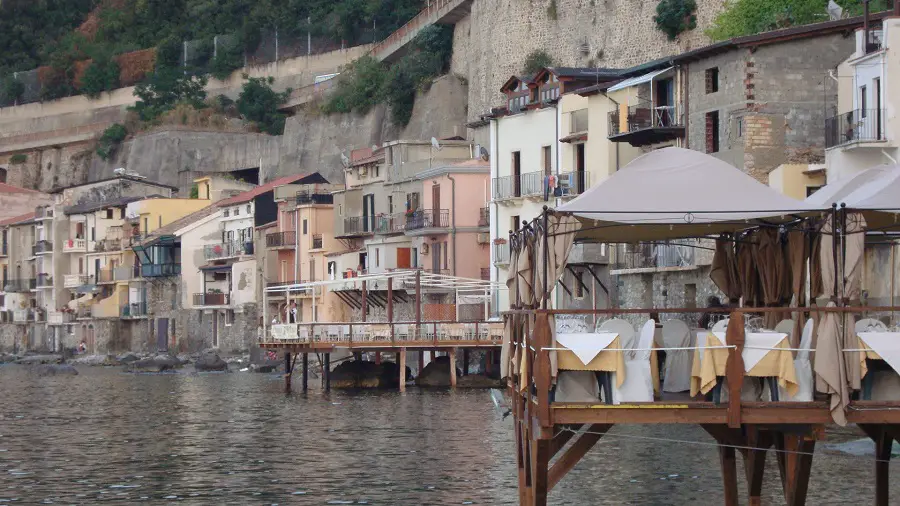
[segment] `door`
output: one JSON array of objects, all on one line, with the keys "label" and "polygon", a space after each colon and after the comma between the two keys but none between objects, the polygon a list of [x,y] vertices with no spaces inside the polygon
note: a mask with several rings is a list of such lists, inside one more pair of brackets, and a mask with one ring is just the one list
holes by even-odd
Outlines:
[{"label": "door", "polygon": [[99,282],[101,260],[99,258],[94,260],[94,283],[96,284]]},{"label": "door", "polygon": [[212,316],[211,320],[212,328],[212,346],[217,349],[218,346],[218,326],[219,328],[218,319],[218,311],[212,311]]},{"label": "door", "polygon": [[370,232],[374,231],[374,218],[375,214],[374,207],[374,194],[363,195],[363,232]]},{"label": "door", "polygon": [[575,177],[576,179],[574,183],[575,187],[575,192],[579,194],[583,193],[585,186],[585,144],[576,144],[576,157],[575,164],[576,172]]},{"label": "door", "polygon": [[655,99],[655,120],[653,126],[667,127],[674,125],[674,90],[673,81],[671,78],[661,80],[656,82]]},{"label": "door", "polygon": [[875,114],[876,121],[875,128],[875,140],[882,140],[882,130],[881,126],[882,122],[882,108],[881,87],[880,78],[875,78],[873,89],[876,107]]},{"label": "door", "polygon": [[544,146],[542,149],[544,175],[548,176],[552,174],[552,152],[550,146]]},{"label": "door", "polygon": [[521,196],[521,173],[520,152],[517,151],[512,153],[512,173],[513,177],[512,186],[512,196],[517,197]]},{"label": "door", "polygon": [[425,223],[424,226],[435,226],[439,227],[442,226],[446,226],[441,221],[440,215],[441,215],[440,189],[440,185],[438,184],[432,186],[432,223]]},{"label": "door", "polygon": [[442,252],[441,243],[433,243],[431,252],[432,256],[432,272],[435,274],[440,274],[441,270],[441,266]]},{"label": "door", "polygon": [[397,248],[397,269],[409,269],[411,266],[410,258],[411,254],[410,248]]},{"label": "door", "polygon": [[156,327],[157,333],[157,352],[168,352],[168,323],[169,323],[167,318],[158,318]]}]

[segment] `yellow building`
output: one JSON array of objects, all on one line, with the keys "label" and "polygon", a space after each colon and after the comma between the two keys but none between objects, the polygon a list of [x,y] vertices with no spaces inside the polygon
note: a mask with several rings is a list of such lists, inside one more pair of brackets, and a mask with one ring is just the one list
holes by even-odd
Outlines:
[{"label": "yellow building", "polygon": [[138,232],[141,236],[145,236],[162,227],[178,219],[210,205],[210,201],[205,199],[165,198],[167,199],[148,199],[132,202],[127,205],[125,217],[132,223],[136,223]]}]

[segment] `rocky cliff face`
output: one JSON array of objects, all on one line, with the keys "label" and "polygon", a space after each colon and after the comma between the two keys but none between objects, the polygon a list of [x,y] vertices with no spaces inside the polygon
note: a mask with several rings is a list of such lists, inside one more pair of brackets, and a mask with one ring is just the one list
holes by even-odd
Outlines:
[{"label": "rocky cliff face", "polygon": [[548,52],[559,66],[597,66],[615,68],[627,67],[707,45],[710,41],[703,33],[727,2],[723,0],[697,0],[697,28],[670,42],[658,28],[653,20],[659,0],[474,0],[471,14],[455,26],[452,71],[468,79],[468,118],[474,119],[503,102],[498,88],[511,76],[520,74],[527,55],[537,48]]}]

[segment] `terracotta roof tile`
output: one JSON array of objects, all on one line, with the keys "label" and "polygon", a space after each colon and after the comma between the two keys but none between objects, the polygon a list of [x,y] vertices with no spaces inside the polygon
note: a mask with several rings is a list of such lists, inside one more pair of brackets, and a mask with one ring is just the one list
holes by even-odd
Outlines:
[{"label": "terracotta roof tile", "polygon": [[252,189],[241,193],[233,197],[221,201],[216,204],[217,207],[221,207],[248,202],[258,196],[273,190],[276,187],[297,182],[312,176],[320,174],[316,173],[298,174],[286,176],[276,179]]}]

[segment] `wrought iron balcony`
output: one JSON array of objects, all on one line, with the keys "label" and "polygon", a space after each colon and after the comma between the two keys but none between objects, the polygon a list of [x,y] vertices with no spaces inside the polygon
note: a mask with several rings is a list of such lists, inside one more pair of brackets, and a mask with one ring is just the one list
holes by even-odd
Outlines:
[{"label": "wrought iron balcony", "polygon": [[322,234],[314,234],[312,238],[312,249],[319,249],[323,248],[323,238]]},{"label": "wrought iron balcony", "polygon": [[656,105],[649,103],[628,106],[625,118],[619,110],[608,112],[609,124],[609,139],[614,142],[627,142],[634,146],[643,146],[663,142],[685,136],[685,127],[683,113],[678,105]]},{"label": "wrought iron balcony", "polygon": [[221,306],[230,305],[230,294],[220,293],[193,293],[193,302],[194,306]]},{"label": "wrought iron balcony", "polygon": [[494,200],[501,200],[529,196],[538,196],[543,194],[544,182],[544,173],[539,171],[522,174],[518,176],[513,175],[494,178],[492,183]]},{"label": "wrought iron balcony", "polygon": [[389,234],[402,233],[406,227],[406,213],[396,213],[394,214],[378,216],[376,220],[376,227],[375,232],[378,234]]},{"label": "wrought iron balcony", "polygon": [[826,119],[825,128],[825,134],[826,148],[860,142],[876,142],[885,140],[884,121],[884,109],[858,109]]},{"label": "wrought iron balcony", "polygon": [[284,231],[271,233],[266,235],[266,247],[271,248],[281,248],[286,247],[290,248],[295,246],[296,242],[296,231]]},{"label": "wrought iron balcony", "polygon": [[173,263],[166,263],[162,264],[141,264],[141,273],[142,277],[159,277],[178,276],[181,272],[181,264]]},{"label": "wrought iron balcony", "polygon": [[450,227],[449,210],[444,209],[438,210],[419,210],[407,215],[406,231],[412,231],[420,229],[445,228]]},{"label": "wrought iron balcony", "polygon": [[147,315],[147,304],[145,300],[140,302],[133,302],[124,304],[120,306],[120,316],[124,318],[133,318],[145,316]]},{"label": "wrought iron balcony", "polygon": [[340,237],[346,237],[359,236],[371,234],[375,231],[375,223],[376,217],[374,216],[363,216],[345,217],[343,221],[343,231]]},{"label": "wrought iron balcony", "polygon": [[680,244],[676,243],[639,243],[637,244],[620,244],[616,246],[614,263],[610,268],[619,270],[624,269],[670,268],[681,267],[690,267],[695,265],[695,248],[693,243]]},{"label": "wrought iron balcony", "polygon": [[216,260],[236,257],[253,254],[253,242],[233,242],[216,244],[204,246],[204,255],[206,260]]},{"label": "wrought iron balcony", "polygon": [[333,204],[333,195],[329,194],[313,193],[306,191],[302,191],[296,193],[296,204],[299,205],[324,204]]},{"label": "wrought iron balcony", "polygon": [[585,171],[574,171],[559,174],[559,181],[557,186],[558,190],[558,196],[564,197],[580,195],[590,186],[590,173]]},{"label": "wrought iron balcony", "polygon": [[33,247],[33,255],[39,255],[48,253],[52,253],[53,247],[52,242],[45,240],[38,240]]},{"label": "wrought iron balcony", "polygon": [[4,287],[4,291],[9,292],[27,292],[36,288],[36,278],[25,278],[17,279],[13,279],[7,279]]}]

